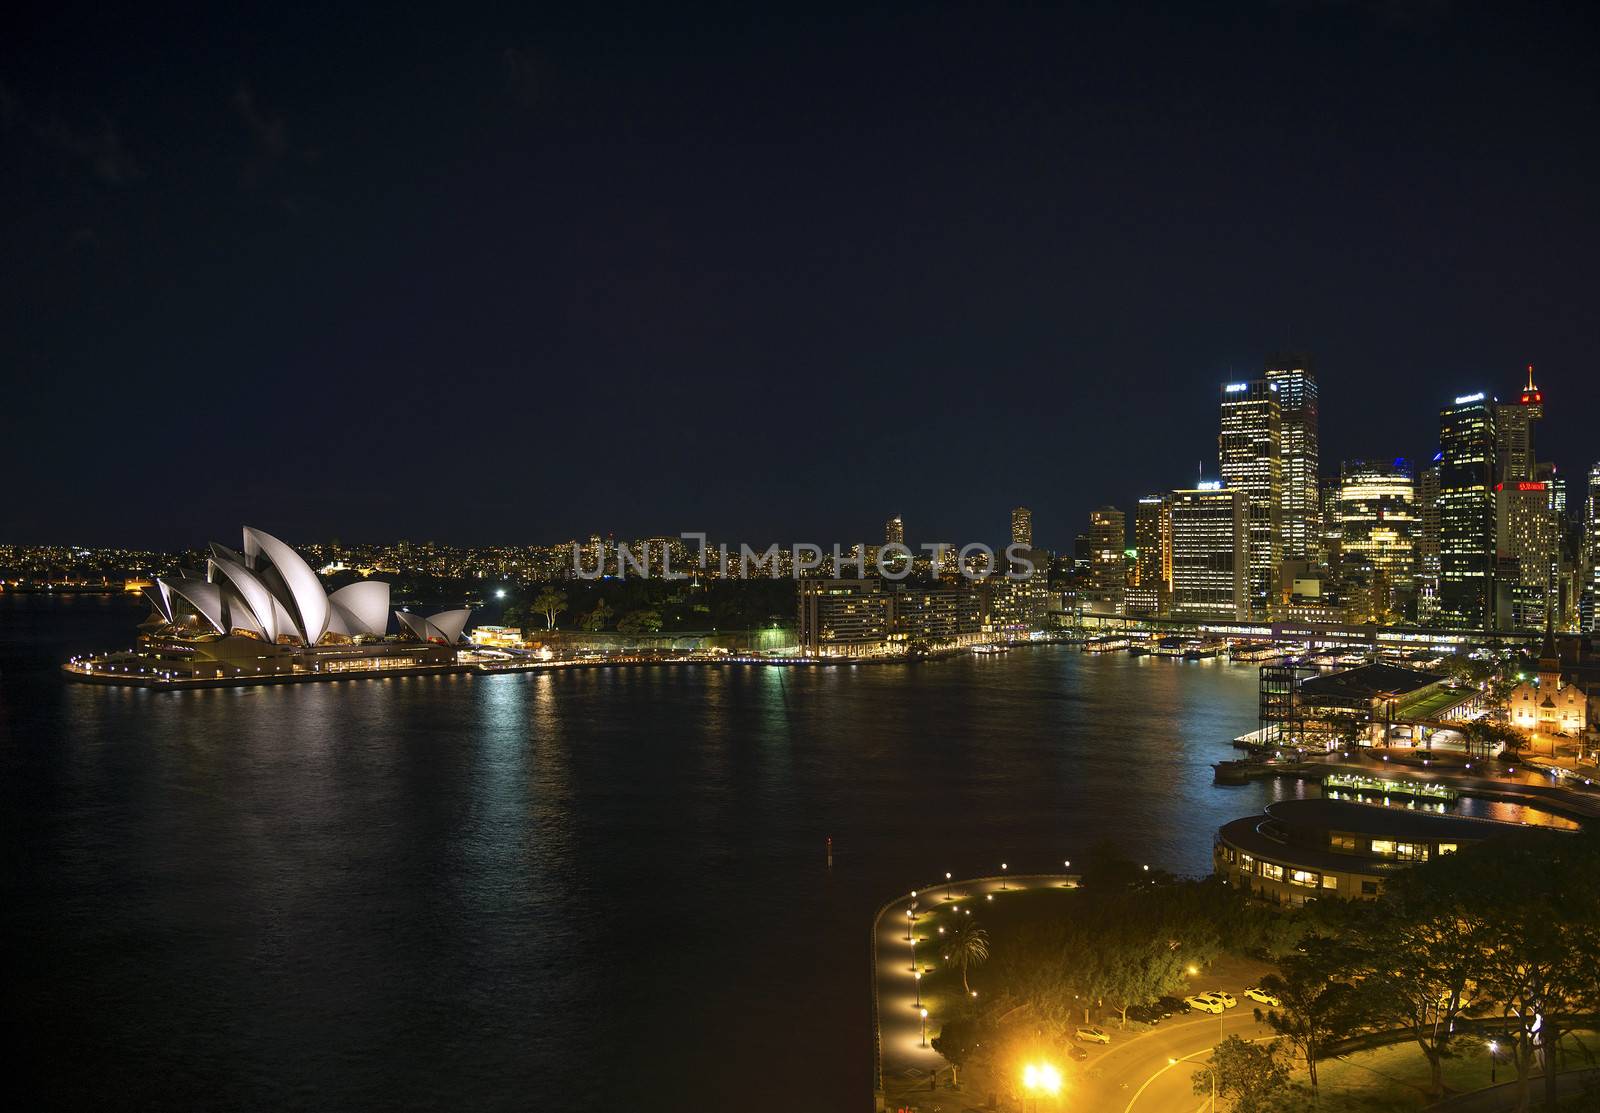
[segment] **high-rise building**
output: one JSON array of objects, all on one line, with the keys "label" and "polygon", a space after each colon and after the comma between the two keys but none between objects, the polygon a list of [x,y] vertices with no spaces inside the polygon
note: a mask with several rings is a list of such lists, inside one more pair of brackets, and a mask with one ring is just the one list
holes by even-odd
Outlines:
[{"label": "high-rise building", "polygon": [[1169,608],[1172,577],[1172,524],[1170,495],[1154,494],[1139,498],[1134,527],[1136,552],[1134,582],[1127,591],[1126,608],[1129,614],[1164,615]]},{"label": "high-rise building", "polygon": [[1281,447],[1281,415],[1276,384],[1263,379],[1225,384],[1222,388],[1219,460],[1223,484],[1230,490],[1242,492],[1247,502],[1248,532],[1248,590],[1250,611],[1265,615],[1277,596],[1277,579],[1283,551],[1280,516],[1282,504]]},{"label": "high-rise building", "polygon": [[1123,612],[1126,577],[1125,567],[1126,525],[1124,511],[1111,507],[1103,507],[1090,513],[1089,537],[1091,548],[1091,562],[1089,580],[1089,600],[1114,614]]},{"label": "high-rise building", "polygon": [[1264,375],[1268,384],[1276,387],[1280,416],[1282,557],[1291,560],[1315,559],[1319,549],[1318,523],[1320,518],[1319,479],[1319,417],[1318,382],[1305,355],[1282,354],[1268,360]]},{"label": "high-rise building", "polygon": [[1172,590],[1171,615],[1178,618],[1243,620],[1249,617],[1249,498],[1243,490],[1226,489],[1219,483],[1208,483],[1194,489],[1177,490],[1171,493],[1172,565]]},{"label": "high-rise building", "polygon": [[1543,625],[1547,613],[1555,617],[1560,614],[1561,534],[1560,520],[1552,507],[1546,483],[1534,479],[1496,483],[1495,492],[1498,560],[1516,570],[1498,585],[1502,599],[1497,601],[1498,624],[1512,628],[1536,629]]},{"label": "high-rise building", "polygon": [[1543,418],[1543,396],[1533,379],[1533,366],[1527,367],[1527,384],[1516,400],[1494,404],[1496,437],[1496,473],[1494,478],[1498,482],[1513,482],[1521,480],[1533,480],[1536,460],[1533,442],[1533,424]]},{"label": "high-rise building", "polygon": [[904,524],[901,516],[897,515],[885,521],[885,544],[903,545],[905,538]]},{"label": "high-rise building", "polygon": [[1416,499],[1416,510],[1418,521],[1416,553],[1417,614],[1418,621],[1428,625],[1437,619],[1438,587],[1440,566],[1440,457],[1437,453],[1434,459],[1417,474]]},{"label": "high-rise building", "polygon": [[1011,513],[1011,543],[1027,548],[1032,548],[1033,544],[1032,513],[1027,507],[1015,507]]},{"label": "high-rise building", "polygon": [[1417,526],[1414,471],[1410,462],[1401,457],[1393,460],[1348,461],[1342,466],[1340,498],[1341,544],[1344,600],[1361,621],[1382,623],[1392,620],[1408,605],[1415,586],[1415,553]]},{"label": "high-rise building", "polygon": [[1600,463],[1596,463],[1589,471],[1585,506],[1586,510],[1582,542],[1583,552],[1583,585],[1580,606],[1580,629],[1592,632],[1600,632]]},{"label": "high-rise building", "polygon": [[1493,486],[1497,442],[1494,404],[1481,392],[1458,397],[1440,412],[1439,512],[1440,578],[1438,594],[1438,622],[1452,628],[1483,629],[1492,625],[1496,550],[1496,510]]}]

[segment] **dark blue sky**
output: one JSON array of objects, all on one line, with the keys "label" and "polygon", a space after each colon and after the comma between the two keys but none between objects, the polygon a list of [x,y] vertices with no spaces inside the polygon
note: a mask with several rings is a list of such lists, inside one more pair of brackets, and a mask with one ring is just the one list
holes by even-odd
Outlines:
[{"label": "dark blue sky", "polygon": [[208,6],[183,14],[54,3],[14,17],[0,45],[0,417],[5,475],[0,540],[182,545],[258,525],[290,538],[554,541],[596,530],[629,535],[697,528],[748,540],[874,537],[888,513],[904,513],[911,541],[1002,537],[1011,504],[1033,505],[1041,542],[1067,546],[1093,506],[1184,483],[1215,457],[1216,387],[1287,343],[1315,352],[1322,384],[1324,469],[1346,456],[1432,453],[1439,404],[1476,388],[1510,394],[1531,360],[1550,401],[1539,453],[1578,473],[1600,458],[1597,20],[1586,7],[1290,2],[1236,5],[903,8],[871,14],[692,8],[392,12]]}]

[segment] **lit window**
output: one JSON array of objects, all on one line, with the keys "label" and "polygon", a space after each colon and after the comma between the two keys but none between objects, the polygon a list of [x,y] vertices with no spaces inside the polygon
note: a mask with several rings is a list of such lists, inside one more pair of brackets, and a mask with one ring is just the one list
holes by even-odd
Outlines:
[{"label": "lit window", "polygon": [[1283,881],[1283,867],[1272,863],[1261,862],[1261,875],[1276,881]]},{"label": "lit window", "polygon": [[1371,841],[1371,849],[1373,853],[1382,854],[1391,854],[1395,853],[1395,843],[1391,840],[1381,840],[1375,839]]},{"label": "lit window", "polygon": [[1324,874],[1321,878],[1321,888],[1326,889],[1337,889],[1337,876]]},{"label": "lit window", "polygon": [[1456,843],[1439,843],[1437,848],[1438,854],[1443,855],[1456,853],[1458,847]]}]

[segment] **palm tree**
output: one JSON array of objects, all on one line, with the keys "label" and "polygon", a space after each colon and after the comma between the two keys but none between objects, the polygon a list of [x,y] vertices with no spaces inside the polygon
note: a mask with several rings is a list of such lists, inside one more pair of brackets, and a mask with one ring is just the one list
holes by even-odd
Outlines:
[{"label": "palm tree", "polygon": [[964,991],[970,995],[971,991],[968,982],[968,967],[981,966],[989,956],[989,939],[985,930],[976,924],[972,924],[954,938],[949,953],[949,958],[959,966],[962,976]]}]

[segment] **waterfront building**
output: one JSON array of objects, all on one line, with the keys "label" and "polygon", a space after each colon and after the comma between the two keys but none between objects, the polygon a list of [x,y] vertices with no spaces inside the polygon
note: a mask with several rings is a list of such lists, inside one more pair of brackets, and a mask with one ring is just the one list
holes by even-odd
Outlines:
[{"label": "waterfront building", "polygon": [[1372,901],[1398,872],[1418,863],[1461,851],[1463,847],[1520,831],[1518,824],[1323,798],[1281,800],[1266,806],[1265,814],[1234,820],[1219,829],[1213,856],[1215,874],[1224,881],[1256,897],[1280,903],[1298,904],[1324,897]]},{"label": "waterfront building", "polygon": [[855,579],[812,578],[801,580],[798,586],[798,639],[801,652],[814,657],[871,657],[905,653],[909,650],[948,648],[974,644],[992,637],[991,629],[999,620],[994,615],[997,588],[1009,589],[1016,583],[1000,575],[981,582],[932,580],[925,582],[894,582],[871,577]]},{"label": "waterfront building", "polygon": [[1482,392],[1458,397],[1440,412],[1440,466],[1439,510],[1440,580],[1438,592],[1438,623],[1451,628],[1480,629],[1492,626],[1496,543],[1496,510],[1493,487],[1497,440],[1494,405]]},{"label": "waterfront building", "polygon": [[1266,615],[1277,596],[1277,577],[1282,557],[1281,511],[1282,505],[1281,414],[1276,385],[1265,379],[1224,384],[1221,394],[1221,417],[1219,439],[1219,462],[1223,484],[1246,497],[1248,528],[1248,606],[1253,615]]},{"label": "waterfront building", "polygon": [[1133,582],[1126,592],[1126,613],[1147,616],[1165,616],[1170,604],[1172,573],[1172,524],[1170,495],[1153,494],[1139,498],[1135,519],[1135,544],[1136,552]]},{"label": "waterfront building", "polygon": [[1172,563],[1172,595],[1171,614],[1173,618],[1242,620],[1249,617],[1250,603],[1248,580],[1248,496],[1244,491],[1224,488],[1220,482],[1210,482],[1193,489],[1176,490],[1171,493]]},{"label": "waterfront building", "polygon": [[208,551],[204,571],[184,571],[158,576],[144,594],[154,609],[133,649],[73,662],[66,671],[76,679],[174,684],[226,682],[446,666],[452,664],[471,609],[448,610],[428,617],[395,610],[402,632],[397,638],[388,635],[390,588],[384,581],[364,580],[328,593],[312,567],[288,545],[263,531],[246,526],[241,552],[213,542]]},{"label": "waterfront building", "polygon": [[1413,470],[1409,461],[1399,457],[1392,460],[1348,461],[1342,466],[1339,505],[1343,596],[1357,621],[1386,623],[1409,603],[1415,587],[1415,538],[1417,523]]},{"label": "waterfront building", "polygon": [[897,515],[888,519],[885,524],[885,545],[903,545],[905,541],[905,535],[904,524],[901,516]]},{"label": "waterfront building", "polygon": [[1536,460],[1533,442],[1533,425],[1543,417],[1543,394],[1533,380],[1533,368],[1530,364],[1527,368],[1527,384],[1515,400],[1494,404],[1496,449],[1496,482],[1511,482],[1534,479]]},{"label": "waterfront building", "polygon": [[1088,597],[1093,609],[1102,613],[1123,614],[1125,588],[1127,579],[1125,554],[1126,538],[1125,514],[1115,507],[1102,507],[1090,513],[1089,537],[1091,548],[1091,562],[1089,574]]},{"label": "waterfront building", "polygon": [[1320,545],[1319,527],[1320,519],[1319,476],[1320,457],[1318,384],[1307,356],[1284,354],[1268,359],[1264,375],[1270,387],[1275,387],[1280,411],[1281,497],[1280,513],[1283,555],[1287,559],[1313,559]]},{"label": "waterfront building", "polygon": [[1026,548],[1033,548],[1033,527],[1031,510],[1025,507],[1016,507],[1011,512],[1011,543]]}]

